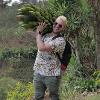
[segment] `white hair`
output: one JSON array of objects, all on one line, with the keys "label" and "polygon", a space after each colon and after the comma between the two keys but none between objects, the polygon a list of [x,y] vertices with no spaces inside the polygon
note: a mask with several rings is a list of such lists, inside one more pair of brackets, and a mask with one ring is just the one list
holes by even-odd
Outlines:
[{"label": "white hair", "polygon": [[60,16],[56,19],[59,20],[59,19],[62,20],[64,23],[66,27],[68,22],[66,17],[62,15],[63,16]]}]

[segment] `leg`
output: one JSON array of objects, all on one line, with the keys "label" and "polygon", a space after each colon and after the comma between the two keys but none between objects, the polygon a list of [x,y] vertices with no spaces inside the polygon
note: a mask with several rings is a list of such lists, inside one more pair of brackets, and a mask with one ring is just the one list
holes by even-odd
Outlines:
[{"label": "leg", "polygon": [[50,77],[46,77],[45,82],[50,94],[49,97],[50,95],[51,100],[59,100],[59,95],[58,90],[59,92],[59,86],[60,78],[59,78],[55,76],[48,76]]},{"label": "leg", "polygon": [[45,84],[43,82],[43,77],[41,75],[37,74],[35,75],[34,76],[34,80],[35,94],[35,100],[43,100],[46,88]]}]

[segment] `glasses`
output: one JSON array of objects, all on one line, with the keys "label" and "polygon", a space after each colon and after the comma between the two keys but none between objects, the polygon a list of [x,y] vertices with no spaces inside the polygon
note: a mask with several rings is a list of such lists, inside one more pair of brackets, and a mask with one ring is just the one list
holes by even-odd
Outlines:
[{"label": "glasses", "polygon": [[57,24],[59,28],[62,28],[62,25],[56,22],[55,21],[53,25],[56,26]]}]

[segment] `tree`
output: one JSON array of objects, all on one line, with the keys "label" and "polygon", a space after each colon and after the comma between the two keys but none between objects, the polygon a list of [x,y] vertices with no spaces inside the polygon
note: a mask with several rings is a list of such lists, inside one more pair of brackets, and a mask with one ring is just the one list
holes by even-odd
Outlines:
[{"label": "tree", "polygon": [[4,8],[8,5],[7,4],[11,2],[13,0],[3,1],[5,0],[0,0],[0,8]]},{"label": "tree", "polygon": [[3,0],[0,0],[0,8],[3,8]]},{"label": "tree", "polygon": [[92,17],[94,24],[94,31],[95,35],[96,47],[96,66],[99,71],[100,69],[100,0],[89,0],[92,6],[94,12],[93,13],[93,19]]}]

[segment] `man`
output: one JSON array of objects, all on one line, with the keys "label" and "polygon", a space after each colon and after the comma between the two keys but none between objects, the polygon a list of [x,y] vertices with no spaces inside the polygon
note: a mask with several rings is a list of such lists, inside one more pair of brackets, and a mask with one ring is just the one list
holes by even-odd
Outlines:
[{"label": "man", "polygon": [[34,79],[35,95],[35,99],[38,100],[43,100],[45,93],[45,91],[48,87],[49,95],[51,100],[59,100],[59,94],[58,92],[59,88],[59,84],[61,73],[61,66],[60,68],[61,64],[60,61],[57,56],[56,53],[57,51],[60,55],[61,56],[64,50],[66,42],[65,41],[63,37],[59,37],[54,39],[51,39],[56,36],[61,33],[61,32],[65,30],[67,22],[67,20],[65,16],[59,16],[55,21],[53,25],[53,29],[52,32],[47,34],[42,37],[42,33],[46,26],[46,24],[44,23],[39,23],[39,26],[37,27],[36,34],[37,34],[36,37],[36,41],[38,49],[38,51],[34,66]]}]

